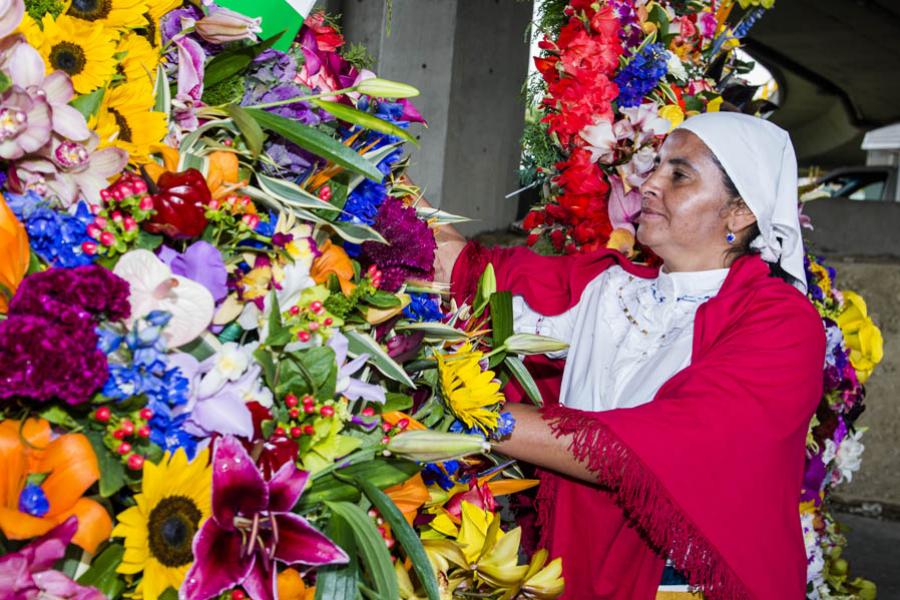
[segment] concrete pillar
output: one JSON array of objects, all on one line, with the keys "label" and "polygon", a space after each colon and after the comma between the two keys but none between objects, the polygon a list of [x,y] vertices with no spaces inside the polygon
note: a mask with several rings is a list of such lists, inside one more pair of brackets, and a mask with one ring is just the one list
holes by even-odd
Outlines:
[{"label": "concrete pillar", "polygon": [[421,145],[412,152],[411,175],[434,205],[478,220],[460,228],[468,234],[505,227],[515,218],[516,200],[503,197],[518,187],[517,174],[525,107],[520,92],[527,73],[529,49],[525,35],[532,13],[532,4],[513,0],[393,0],[391,14],[382,0],[328,0],[329,8],[339,10],[347,40],[365,45],[376,61],[375,71],[382,77],[408,82],[423,93],[413,100],[430,125],[416,130]]}]

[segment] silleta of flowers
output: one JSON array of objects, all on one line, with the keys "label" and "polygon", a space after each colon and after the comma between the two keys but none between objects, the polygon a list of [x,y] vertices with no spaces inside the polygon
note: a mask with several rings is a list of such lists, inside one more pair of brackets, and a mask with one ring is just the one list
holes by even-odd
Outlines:
[{"label": "silleta of flowers", "polygon": [[[519,528],[502,518],[495,498],[536,485],[490,452],[489,439],[512,430],[500,389],[511,376],[529,380],[496,334],[488,345],[485,310],[498,302],[486,278],[480,306],[444,309],[433,274],[434,226],[459,217],[417,206],[418,192],[404,177],[409,128],[424,121],[409,99],[416,89],[374,77],[363,49],[346,45],[337,25],[321,12],[303,16],[281,2],[284,23],[306,19],[295,40],[264,36],[260,18],[214,4],[163,0],[79,1],[0,1],[0,186],[0,464],[0,598],[239,598],[438,598],[454,596],[554,598],[562,592],[561,563],[540,550],[523,563]],[[547,340],[524,340],[536,352]]]}]

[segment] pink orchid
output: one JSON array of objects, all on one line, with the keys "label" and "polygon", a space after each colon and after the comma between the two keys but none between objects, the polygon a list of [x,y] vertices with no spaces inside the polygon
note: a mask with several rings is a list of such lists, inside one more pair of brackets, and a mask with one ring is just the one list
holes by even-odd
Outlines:
[{"label": "pink orchid", "polygon": [[6,69],[13,84],[23,89],[33,97],[43,97],[49,105],[51,110],[53,131],[59,135],[74,141],[84,141],[89,137],[90,133],[83,115],[69,103],[75,95],[73,86],[69,75],[63,71],[55,71],[45,77],[45,64],[39,53],[27,43],[18,43],[7,53]]},{"label": "pink orchid", "polygon": [[9,159],[16,159],[40,149],[49,141],[52,128],[50,107],[45,98],[38,95],[31,95],[21,87],[14,85],[0,96],[0,158]]},{"label": "pink orchid", "polygon": [[55,598],[61,600],[103,600],[104,596],[98,590],[78,585],[63,573],[53,569],[53,565],[64,556],[67,547],[78,527],[78,518],[72,516],[43,536],[35,540],[17,552],[10,553],[0,557],[0,597],[9,600],[28,600],[34,598]]},{"label": "pink orchid", "polygon": [[594,123],[583,128],[579,135],[586,142],[585,149],[591,153],[591,162],[595,162],[599,161],[605,164],[611,164],[615,159],[615,149],[617,141],[612,124],[607,120],[595,117]]},{"label": "pink orchid", "polygon": [[205,600],[240,585],[253,600],[273,600],[277,597],[275,561],[289,565],[300,563],[314,566],[348,562],[348,555],[324,535],[310,525],[304,518],[290,512],[299,499],[308,481],[309,473],[298,470],[292,460],[285,463],[267,481],[242,444],[235,437],[225,436],[216,441],[213,462],[212,515],[203,525],[193,541],[194,562],[187,574],[179,596],[184,600]]},{"label": "pink orchid", "polygon": [[648,102],[635,107],[621,109],[621,111],[625,118],[617,122],[615,129],[616,137],[619,141],[630,139],[635,147],[639,147],[645,144],[655,137],[666,134],[671,129],[671,123],[658,115],[659,105],[654,102]]},{"label": "pink orchid", "polygon": [[624,185],[620,177],[613,175],[609,177],[610,191],[608,209],[610,222],[614,229],[623,229],[629,231],[633,236],[636,232],[634,223],[641,210],[641,195],[639,189],[632,186],[626,194]]},{"label": "pink orchid", "polygon": [[14,31],[19,25],[24,15],[25,7],[23,0],[0,0],[0,37],[5,37]]},{"label": "pink orchid", "polygon": [[65,207],[72,206],[80,197],[92,205],[97,205],[101,202],[100,191],[109,185],[109,179],[123,170],[128,163],[128,154],[124,150],[114,147],[97,150],[98,138],[94,133],[84,144],[55,136],[41,155],[23,159],[15,164],[16,174],[24,189],[33,189],[38,193],[45,196],[48,192],[55,194]]}]

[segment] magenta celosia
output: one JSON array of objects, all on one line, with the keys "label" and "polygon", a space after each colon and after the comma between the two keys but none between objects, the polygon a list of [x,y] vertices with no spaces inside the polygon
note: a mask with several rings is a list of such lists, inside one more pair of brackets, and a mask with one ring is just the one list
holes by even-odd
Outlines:
[{"label": "magenta celosia", "polygon": [[400,200],[395,198],[387,198],[380,206],[373,226],[389,243],[365,242],[362,246],[363,257],[371,264],[375,264],[382,273],[382,288],[388,291],[396,291],[409,278],[431,280],[434,275],[433,267],[436,244],[433,233],[427,224],[417,217],[415,209],[407,206]]}]

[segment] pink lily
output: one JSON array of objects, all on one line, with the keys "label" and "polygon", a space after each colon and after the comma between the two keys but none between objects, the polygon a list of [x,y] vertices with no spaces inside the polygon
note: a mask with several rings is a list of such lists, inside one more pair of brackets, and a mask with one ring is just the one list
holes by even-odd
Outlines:
[{"label": "pink lily", "polygon": [[49,105],[51,110],[53,131],[63,137],[76,141],[84,141],[89,137],[90,133],[83,115],[69,103],[75,95],[73,86],[69,75],[63,71],[55,71],[45,77],[45,64],[39,53],[27,43],[19,43],[12,48],[7,56],[6,68],[13,84],[23,89],[33,97],[43,97]]},{"label": "pink lily", "polygon": [[17,162],[15,166],[17,176],[26,189],[33,189],[44,196],[48,192],[55,194],[65,207],[72,206],[80,197],[92,205],[99,205],[101,201],[100,191],[109,185],[109,179],[123,170],[128,163],[128,154],[124,150],[114,147],[97,150],[98,140],[96,134],[92,134],[84,144],[54,137],[42,156],[31,157]]},{"label": "pink lily", "polygon": [[300,516],[290,512],[299,499],[308,481],[309,473],[297,470],[293,461],[286,462],[267,482],[241,443],[235,437],[223,436],[216,442],[213,461],[212,515],[204,524],[193,541],[194,562],[187,574],[180,593],[181,600],[205,600],[240,585],[253,600],[273,600],[277,597],[275,563],[321,565],[348,562],[347,554]]},{"label": "pink lily", "polygon": [[0,557],[0,597],[9,600],[28,600],[34,598],[55,598],[61,600],[101,600],[105,597],[96,589],[82,586],[77,584],[61,572],[54,570],[53,565],[64,556],[66,548],[78,528],[78,518],[73,516],[43,536],[35,540],[17,552],[10,553]]},{"label": "pink lily", "polygon": [[172,39],[177,49],[178,60],[177,83],[177,92],[172,104],[175,120],[180,128],[187,131],[194,131],[199,125],[199,120],[194,109],[201,104],[200,98],[203,92],[204,62],[206,58],[206,53],[198,42],[184,35]]}]

